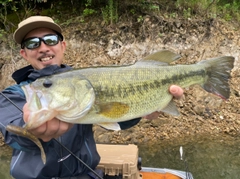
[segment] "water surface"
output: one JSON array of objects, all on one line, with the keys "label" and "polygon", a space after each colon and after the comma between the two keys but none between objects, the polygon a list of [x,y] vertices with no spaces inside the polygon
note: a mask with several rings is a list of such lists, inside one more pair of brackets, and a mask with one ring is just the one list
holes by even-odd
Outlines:
[{"label": "water surface", "polygon": [[[185,170],[187,166],[189,170],[193,175],[195,179],[239,179],[240,173],[240,137],[234,137],[222,135],[217,137],[205,136],[197,137],[195,136],[190,138],[188,137],[182,138],[166,141],[158,141],[157,143],[151,144],[147,143],[143,144],[139,144],[139,154],[142,158],[142,166],[149,167],[170,168],[172,169]],[[9,173],[9,169],[11,153],[11,148],[4,146],[0,148],[0,179],[11,179]],[[180,160],[180,156],[179,149],[181,145],[183,147],[185,164],[183,160]]]},{"label": "water surface", "polygon": [[9,173],[10,173],[10,159],[12,152],[11,148],[5,145],[0,147],[0,179],[12,179],[12,178]]},{"label": "water surface", "polygon": [[[155,167],[164,168],[169,168],[182,170],[186,170],[186,162],[189,170],[193,175],[195,179],[240,179],[240,137],[220,136],[216,137],[206,136],[201,137],[195,137],[191,138],[179,139],[172,141],[164,141],[149,145],[143,144],[138,146],[140,150],[139,152],[142,159],[143,166]],[[181,145],[184,151],[185,157],[185,163],[180,158],[180,154],[179,149]]]}]

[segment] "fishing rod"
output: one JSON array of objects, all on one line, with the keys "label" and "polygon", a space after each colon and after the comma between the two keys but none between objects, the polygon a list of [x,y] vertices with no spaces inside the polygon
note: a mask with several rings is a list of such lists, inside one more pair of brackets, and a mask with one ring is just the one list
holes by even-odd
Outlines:
[{"label": "fishing rod", "polygon": [[[53,140],[57,143],[67,151],[75,158],[86,167],[98,177],[101,179],[103,179],[99,174],[90,167],[82,160],[77,156],[69,149],[57,140],[58,139],[53,138]],[[23,113],[22,109],[21,109],[10,99],[4,94],[0,91],[0,94],[7,100],[12,104],[22,113]],[[59,162],[64,161],[60,159]]]}]

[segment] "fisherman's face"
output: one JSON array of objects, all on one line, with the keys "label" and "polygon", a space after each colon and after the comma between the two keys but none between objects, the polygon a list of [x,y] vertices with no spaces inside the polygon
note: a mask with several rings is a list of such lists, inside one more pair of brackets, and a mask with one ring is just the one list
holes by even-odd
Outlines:
[{"label": "fisherman's face", "polygon": [[[23,49],[20,50],[20,52],[21,56],[29,62],[33,67],[33,68],[38,70],[50,65],[58,65],[60,66],[64,58],[64,53],[66,48],[66,44],[65,41],[58,40],[60,41],[56,44],[52,45],[48,45],[46,44],[42,41],[40,41],[40,46],[33,46],[36,44],[30,45],[33,43],[26,43],[26,44]],[[48,35],[58,35],[53,30],[46,28],[39,28],[33,30],[27,34],[23,41],[30,38],[30,39],[33,37],[37,37],[47,39],[43,37],[48,37]],[[31,49],[30,49],[26,47],[29,45],[29,47],[35,47]],[[49,40],[48,38],[46,41]]]}]

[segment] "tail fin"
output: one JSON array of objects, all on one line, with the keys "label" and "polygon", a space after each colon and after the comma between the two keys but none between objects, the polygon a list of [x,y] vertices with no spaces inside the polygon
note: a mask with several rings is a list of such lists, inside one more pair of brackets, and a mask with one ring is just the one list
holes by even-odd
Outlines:
[{"label": "tail fin", "polygon": [[228,81],[231,75],[231,71],[234,66],[234,57],[230,56],[222,56],[224,57],[215,58],[199,62],[199,64],[201,63],[203,64],[204,63],[208,66],[206,67],[208,76],[209,77],[205,84],[203,84],[203,88],[207,91],[216,95],[219,96],[224,99],[228,99],[230,96],[230,89]]}]

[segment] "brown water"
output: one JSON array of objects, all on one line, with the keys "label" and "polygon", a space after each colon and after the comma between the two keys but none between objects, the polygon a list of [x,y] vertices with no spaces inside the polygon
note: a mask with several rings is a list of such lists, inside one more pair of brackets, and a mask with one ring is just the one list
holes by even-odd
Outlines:
[{"label": "brown water", "polygon": [[[240,173],[240,137],[220,136],[216,137],[206,136],[200,137],[194,137],[190,138],[180,139],[169,141],[160,141],[154,144],[139,144],[139,154],[142,159],[142,166],[149,167],[169,168],[181,170],[185,170],[187,166],[189,170],[193,175],[195,179],[239,179]],[[11,151],[9,147],[5,146],[0,148],[0,179],[11,179],[9,174],[9,170]],[[185,163],[180,159],[179,149],[181,145],[183,147]]]}]

